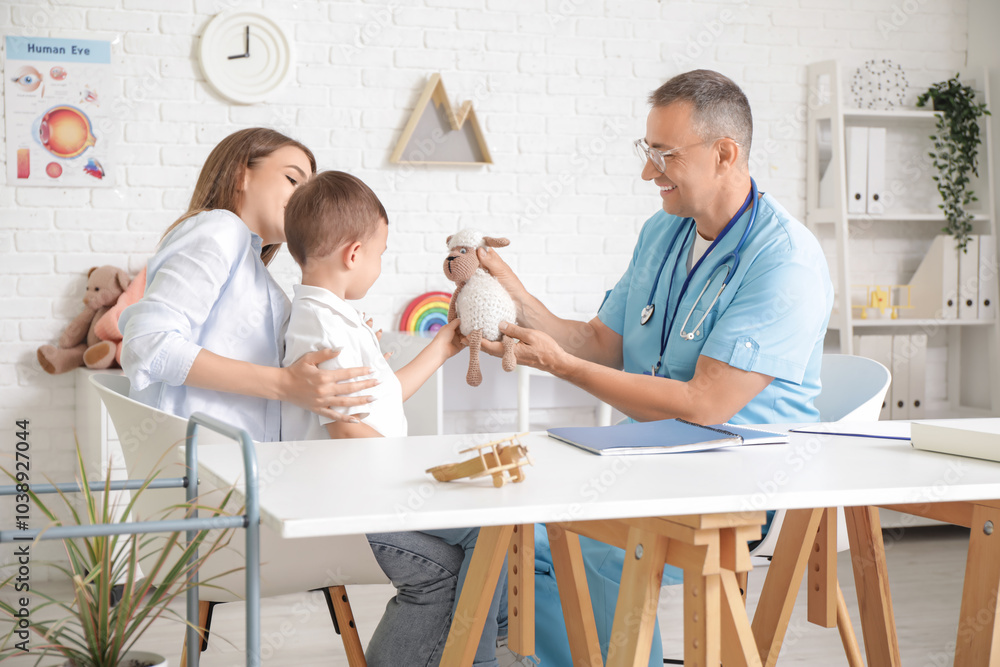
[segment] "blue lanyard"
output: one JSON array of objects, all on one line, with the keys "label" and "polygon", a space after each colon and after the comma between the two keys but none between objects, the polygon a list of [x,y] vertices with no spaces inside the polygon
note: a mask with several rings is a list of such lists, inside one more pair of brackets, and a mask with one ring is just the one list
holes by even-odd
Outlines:
[{"label": "blue lanyard", "polygon": [[[710,276],[709,283],[711,282],[719,268],[732,256],[734,260],[733,268],[727,268],[727,276],[722,287],[726,286],[730,277],[734,274],[740,260],[739,254],[755,221],[757,209],[757,184],[751,178],[751,190],[740,208],[692,268],[682,286],[677,304],[669,318],[669,325],[665,307],[661,337],[660,355],[653,369],[655,375],[662,366],[662,362],[669,340],[669,333],[673,328],[677,314],[680,308],[691,280],[705,259],[723,239],[749,207],[752,214],[746,228],[734,251],[725,255]],[[652,300],[667,258],[672,253],[681,229],[679,227],[673,238],[661,264],[650,293],[647,305],[649,315],[652,315]],[[688,218],[690,225],[684,241],[681,245],[681,250],[674,263],[668,284],[667,299],[669,300],[673,276],[688,239],[696,228],[693,218]],[[642,315],[648,322],[647,311],[644,307]],[[693,308],[697,306],[698,300]]]}]

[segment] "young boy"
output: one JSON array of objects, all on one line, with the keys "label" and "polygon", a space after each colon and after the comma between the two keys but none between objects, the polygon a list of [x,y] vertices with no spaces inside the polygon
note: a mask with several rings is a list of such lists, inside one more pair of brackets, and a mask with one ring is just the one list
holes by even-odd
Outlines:
[{"label": "young boy", "polygon": [[[324,368],[370,367],[380,384],[371,391],[372,403],[345,409],[344,414],[360,421],[331,421],[288,403],[282,405],[282,440],[406,436],[407,428],[402,403],[418,389],[442,363],[462,349],[455,321],[440,329],[431,342],[411,362],[394,374],[381,352],[376,332],[347,301],[362,298],[379,276],[388,233],[387,213],[375,194],[359,179],[343,172],[329,171],[320,173],[296,189],[285,210],[285,232],[289,251],[302,269],[302,284],[296,286],[286,333],[283,365],[289,365],[305,353],[330,348],[341,350],[338,356],[320,366]],[[368,665],[438,664],[479,529],[452,530],[368,535],[377,560],[399,592],[388,605],[366,653]],[[506,579],[502,575],[477,653],[475,665],[495,667],[498,607]]]}]

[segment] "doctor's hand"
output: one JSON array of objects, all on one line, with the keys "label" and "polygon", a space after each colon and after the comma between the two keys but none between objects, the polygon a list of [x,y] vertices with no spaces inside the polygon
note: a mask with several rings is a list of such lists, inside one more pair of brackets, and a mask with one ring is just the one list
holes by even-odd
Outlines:
[{"label": "doctor's hand", "polygon": [[332,408],[365,405],[373,400],[370,395],[350,396],[345,395],[372,388],[378,384],[377,380],[371,379],[351,381],[359,377],[371,374],[372,369],[363,367],[324,370],[319,365],[339,355],[339,350],[326,349],[305,354],[288,367],[281,369],[284,375],[280,399],[295,404],[319,415],[338,421],[359,421],[355,418],[349,418]]},{"label": "doctor's hand", "polygon": [[[499,327],[502,333],[519,341],[514,347],[514,351],[517,363],[549,372],[558,375],[560,370],[564,368],[571,355],[565,352],[552,337],[538,330],[526,328],[513,324],[502,322]],[[502,342],[483,339],[481,343],[481,349],[492,356],[503,357],[503,347]]]},{"label": "doctor's hand", "polygon": [[488,247],[482,247],[477,250],[477,256],[482,267],[498,280],[514,301],[518,318],[522,316],[522,307],[528,292],[510,267],[499,255],[496,251]]}]

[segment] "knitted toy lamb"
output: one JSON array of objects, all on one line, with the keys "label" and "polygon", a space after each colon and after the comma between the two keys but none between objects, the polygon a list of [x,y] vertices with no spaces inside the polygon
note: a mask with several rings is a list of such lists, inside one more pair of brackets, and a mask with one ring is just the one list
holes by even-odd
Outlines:
[{"label": "knitted toy lamb", "polygon": [[471,386],[478,386],[482,380],[479,359],[482,338],[492,341],[502,340],[504,351],[501,365],[505,371],[513,371],[516,365],[514,350],[515,340],[501,333],[498,326],[501,321],[515,323],[516,309],[510,296],[495,278],[481,267],[476,251],[480,247],[503,247],[509,244],[509,239],[485,237],[477,231],[466,229],[446,238],[449,252],[443,266],[445,275],[457,284],[450,302],[448,318],[449,323],[457,317],[461,319],[460,331],[468,338],[470,355],[467,383]]}]

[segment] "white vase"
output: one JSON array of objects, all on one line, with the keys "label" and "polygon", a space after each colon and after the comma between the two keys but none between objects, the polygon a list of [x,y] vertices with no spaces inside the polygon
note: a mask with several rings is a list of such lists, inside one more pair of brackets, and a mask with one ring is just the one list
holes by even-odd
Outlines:
[{"label": "white vase", "polygon": [[[154,667],[168,667],[168,663],[167,659],[155,653],[144,651],[129,651],[124,655],[119,663],[119,667]],[[73,667],[74,663],[71,661],[64,663],[63,667]]]},{"label": "white vase", "polygon": [[[152,653],[148,651],[129,651],[119,664],[119,667],[136,667],[148,664],[152,667],[167,667],[167,659],[157,653]],[[129,661],[136,660],[134,665]]]},{"label": "white vase", "polygon": [[133,650],[126,653],[118,667],[138,667],[148,665],[152,667],[168,667],[168,663],[167,659],[155,653],[144,651],[137,651]]}]

